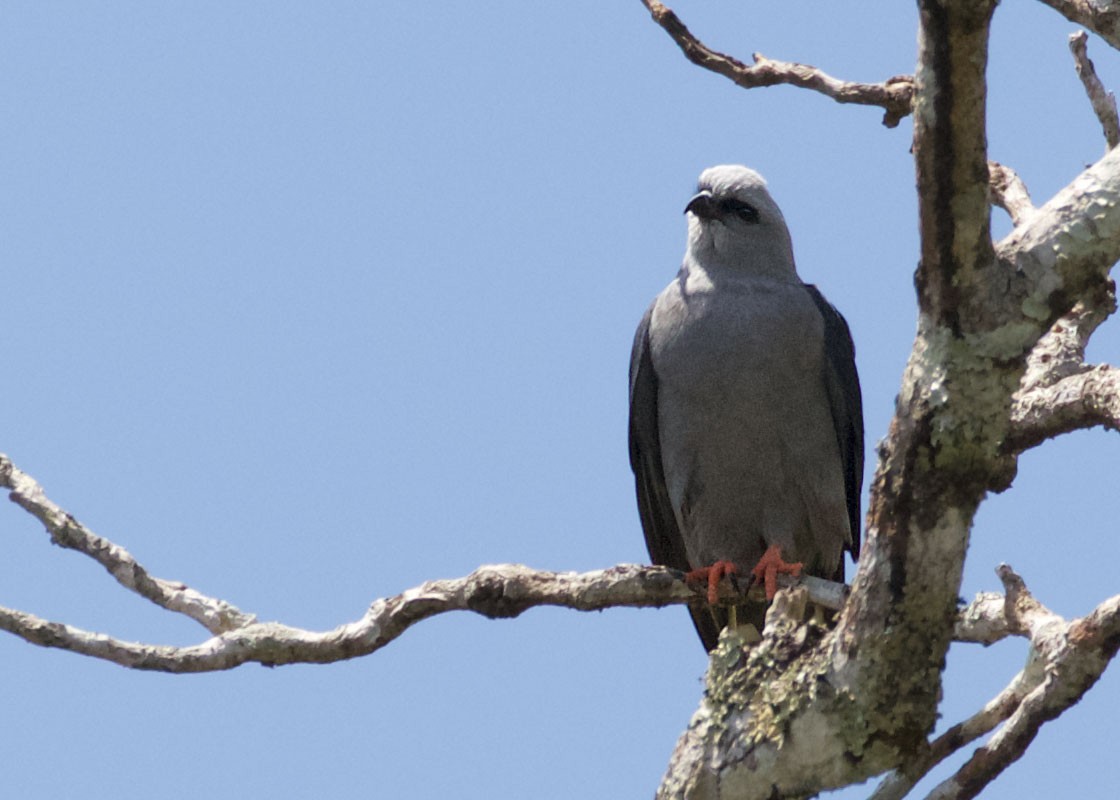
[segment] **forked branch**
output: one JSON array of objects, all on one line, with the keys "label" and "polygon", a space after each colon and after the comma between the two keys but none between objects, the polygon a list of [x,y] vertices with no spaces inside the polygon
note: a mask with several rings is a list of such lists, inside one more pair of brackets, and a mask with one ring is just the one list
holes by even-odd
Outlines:
[{"label": "forked branch", "polygon": [[[1005,596],[984,595],[976,600],[977,616],[999,614],[1004,632],[1027,637],[1032,642],[1027,664],[1002,691],[973,716],[950,728],[907,764],[888,775],[872,795],[870,800],[901,800],[935,765],[1003,724],[987,744],[980,746],[957,773],[930,792],[929,799],[972,798],[1023,753],[1041,726],[1078,702],[1104,671],[1120,645],[1120,594],[1104,602],[1086,617],[1068,622],[1042,605],[1028,591],[1022,578],[1004,564],[997,570],[1005,589]],[[996,613],[997,599],[1003,607],[1002,614]]]},{"label": "forked branch", "polygon": [[1120,370],[1108,365],[1085,364],[1085,351],[1092,334],[1102,322],[1117,309],[1113,282],[1098,284],[1096,291],[1087,294],[1040,339],[1030,354],[1019,390],[1013,398],[1011,428],[1005,446],[1009,452],[1021,452],[1061,434],[1097,426],[1120,432]]},{"label": "forked branch", "polygon": [[[153,577],[127,550],[95,534],[48,498],[41,486],[0,453],[0,487],[10,490],[9,498],[40,521],[54,542],[96,560],[123,586],[167,610],[183,614],[205,626],[214,636],[196,646],[178,647],[133,643],[52,621],[24,612],[0,607],[0,628],[37,645],[60,648],[133,668],[175,672],[197,672],[229,669],[250,661],[269,665],[332,662],[369,654],[389,643],[418,621],[448,611],[471,611],[493,618],[516,616],[532,606],[551,605],[587,611],[616,607],[656,607],[704,598],[707,586],[687,583],[682,574],[665,568],[625,565],[584,573],[560,573],[536,570],[520,565],[485,566],[462,578],[431,581],[395,596],[374,601],[360,619],[325,632],[314,632],[273,622],[264,623],[222,600],[207,596],[183,584]],[[834,610],[843,606],[848,587],[812,577],[793,579],[781,575],[780,584],[804,586],[812,603]],[[752,586],[734,587],[722,584],[720,598],[727,603],[742,602]]]},{"label": "forked branch", "polygon": [[[463,578],[431,581],[392,597],[375,600],[361,618],[326,632],[314,632],[274,622],[265,623],[221,600],[200,593],[180,583],[153,577],[127,550],[93,533],[47,497],[41,486],[0,453],[0,488],[9,489],[11,499],[38,519],[56,542],[96,560],[127,588],[163,608],[183,614],[203,624],[215,635],[195,646],[175,647],[130,642],[45,619],[21,611],[0,607],[0,628],[37,645],[59,648],[133,668],[173,672],[197,672],[229,669],[250,661],[269,665],[332,662],[369,654],[391,642],[420,620],[451,611],[472,611],[492,618],[513,617],[534,606],[549,605],[587,611],[616,607],[654,607],[683,603],[706,596],[706,586],[687,583],[681,573],[666,568],[625,565],[584,573],[555,573],[512,564],[483,566]],[[992,641],[1008,634],[1001,603],[983,596],[962,612],[956,635],[965,641]],[[827,609],[838,610],[846,600],[847,586],[809,576],[796,579],[779,575],[781,586],[802,586],[809,601]],[[720,598],[727,603],[742,602],[749,587],[734,587],[723,583]]]},{"label": "forked branch", "polygon": [[878,106],[885,110],[883,122],[887,127],[894,127],[912,111],[913,81],[912,76],[895,76],[882,83],[866,84],[840,80],[815,67],[803,64],[768,59],[758,53],[753,54],[754,65],[748,65],[731,56],[712,49],[695,37],[673,11],[657,0],[642,0],[652,17],[669,35],[692,63],[726,77],[746,89],[787,84],[816,91],[842,103]]},{"label": "forked branch", "polygon": [[41,522],[51,536],[51,541],[59,546],[79,552],[98,562],[123,586],[165,609],[180,613],[197,622],[215,635],[256,622],[255,617],[222,600],[207,596],[181,583],[153,577],[127,550],[95,534],[50,500],[37,482],[19,469],[4,455],[0,453],[0,488],[10,490],[9,498]]},{"label": "forked branch", "polygon": [[[975,797],[1008,766],[1023,755],[1042,726],[1076,704],[1097,681],[1120,647],[1120,594],[1104,602],[1087,616],[1069,623],[1050,621],[1031,633],[1032,651],[1039,654],[1042,662],[1035,671],[1036,686],[1024,696],[1006,722],[956,773],[933,790],[928,797],[937,800],[964,800]],[[1033,668],[1029,663],[1024,674]]]}]

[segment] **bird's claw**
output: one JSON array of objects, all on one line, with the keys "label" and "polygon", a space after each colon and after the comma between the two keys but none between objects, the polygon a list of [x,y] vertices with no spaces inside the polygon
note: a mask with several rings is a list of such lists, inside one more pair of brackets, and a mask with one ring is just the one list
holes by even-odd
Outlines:
[{"label": "bird's claw", "polygon": [[717,561],[710,566],[689,571],[685,576],[687,581],[707,581],[707,599],[709,604],[714,605],[718,602],[718,586],[721,579],[725,576],[731,577],[739,572],[739,567],[731,561]]},{"label": "bird's claw", "polygon": [[777,574],[787,574],[796,577],[800,576],[803,566],[802,562],[789,563],[784,561],[781,554],[781,548],[777,545],[771,545],[765,552],[751,572],[752,582],[760,582],[764,585],[767,600],[773,600],[777,590]]}]

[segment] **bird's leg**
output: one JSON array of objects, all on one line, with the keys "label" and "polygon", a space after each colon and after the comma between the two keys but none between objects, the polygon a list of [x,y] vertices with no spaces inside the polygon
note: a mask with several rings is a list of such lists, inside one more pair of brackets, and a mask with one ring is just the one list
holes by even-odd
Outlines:
[{"label": "bird's leg", "polygon": [[751,572],[752,581],[762,582],[765,588],[767,600],[773,600],[777,590],[777,574],[788,574],[794,576],[800,576],[803,566],[802,562],[790,563],[784,561],[781,554],[781,548],[775,544],[768,548]]},{"label": "bird's leg", "polygon": [[700,568],[689,571],[685,576],[687,581],[693,581],[706,580],[708,590],[707,597],[709,604],[714,605],[718,602],[718,584],[723,577],[736,574],[739,570],[738,566],[732,562],[726,561],[718,561],[708,567]]}]

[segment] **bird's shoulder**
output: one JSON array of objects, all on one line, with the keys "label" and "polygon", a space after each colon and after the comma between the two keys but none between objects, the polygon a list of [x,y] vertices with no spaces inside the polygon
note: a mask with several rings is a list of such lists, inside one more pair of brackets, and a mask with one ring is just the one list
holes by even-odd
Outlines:
[{"label": "bird's shoulder", "polygon": [[808,284],[756,275],[711,275],[701,267],[684,267],[653,301],[644,319],[651,341],[678,334],[689,328],[713,326],[722,327],[749,324],[753,321],[768,327],[776,325],[800,328],[807,334],[820,325],[822,314]]}]

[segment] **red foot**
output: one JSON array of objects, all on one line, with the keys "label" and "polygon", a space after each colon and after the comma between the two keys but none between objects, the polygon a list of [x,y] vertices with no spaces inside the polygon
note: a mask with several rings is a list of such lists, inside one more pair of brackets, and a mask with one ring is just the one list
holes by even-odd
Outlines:
[{"label": "red foot", "polygon": [[726,561],[717,561],[709,567],[700,568],[689,571],[686,575],[686,580],[693,581],[706,580],[708,587],[708,603],[714,605],[718,602],[718,584],[723,577],[733,575],[739,572],[738,566],[732,562]]},{"label": "red foot", "polygon": [[780,546],[771,544],[751,573],[753,579],[764,584],[767,600],[773,600],[777,590],[777,575],[781,573],[799,577],[803,566],[802,562],[788,563],[782,559]]}]

